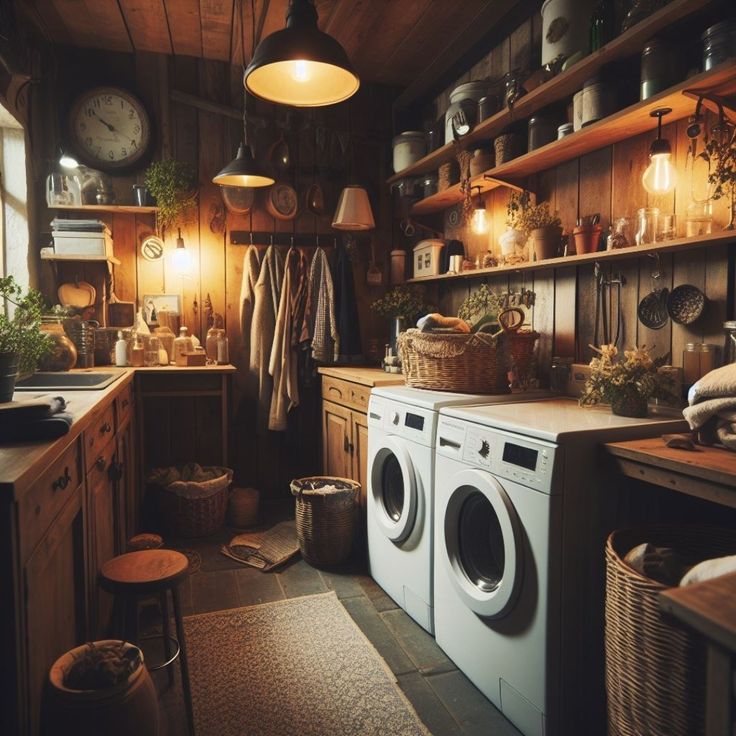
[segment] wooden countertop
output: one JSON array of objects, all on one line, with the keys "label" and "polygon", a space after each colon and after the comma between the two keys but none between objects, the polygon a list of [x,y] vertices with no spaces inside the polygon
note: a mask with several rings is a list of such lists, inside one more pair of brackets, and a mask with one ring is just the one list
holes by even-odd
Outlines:
[{"label": "wooden countertop", "polygon": [[119,372],[122,376],[106,388],[99,390],[73,390],[31,391],[15,392],[15,400],[23,400],[39,395],[62,395],[67,400],[69,411],[75,417],[69,433],[53,441],[42,441],[0,445],[0,499],[9,494],[16,499],[23,493],[28,483],[32,481],[39,468],[51,464],[61,452],[92,423],[101,408],[105,407],[133,381],[136,372],[185,373],[232,373],[237,369],[231,365],[215,365],[200,367],[186,367],[166,366],[142,368],[103,366],[93,369],[86,369],[85,372]]},{"label": "wooden countertop", "polygon": [[627,476],[668,488],[672,490],[731,507],[736,509],[736,452],[714,447],[696,446],[695,451],[667,447],[661,438],[646,439],[604,444],[604,449],[612,458],[619,472]]},{"label": "wooden countertop", "polygon": [[404,377],[402,374],[395,374],[387,373],[380,368],[372,367],[350,366],[324,366],[317,369],[320,374],[342,379],[348,381],[371,387],[404,384]]}]

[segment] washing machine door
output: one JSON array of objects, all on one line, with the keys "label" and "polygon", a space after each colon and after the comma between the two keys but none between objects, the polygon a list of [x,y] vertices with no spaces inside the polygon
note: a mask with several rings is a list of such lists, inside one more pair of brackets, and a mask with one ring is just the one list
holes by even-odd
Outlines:
[{"label": "washing machine door", "polygon": [[417,489],[414,469],[410,455],[405,443],[395,437],[387,436],[382,439],[379,447],[374,455],[370,471],[372,503],[374,508],[374,517],[383,533],[394,542],[401,542],[409,536],[415,524],[417,512]]},{"label": "washing machine door", "polygon": [[467,469],[452,477],[452,488],[445,511],[444,522],[445,545],[450,578],[457,593],[467,606],[480,616],[493,619],[502,617],[513,608],[522,582],[523,562],[522,528],[516,512],[505,490],[495,477],[484,471]]}]

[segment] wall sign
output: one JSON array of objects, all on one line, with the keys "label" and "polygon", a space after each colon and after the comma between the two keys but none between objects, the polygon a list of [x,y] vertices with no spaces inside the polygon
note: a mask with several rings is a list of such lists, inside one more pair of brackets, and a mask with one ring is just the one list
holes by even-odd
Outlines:
[{"label": "wall sign", "polygon": [[148,235],[143,241],[141,245],[141,254],[147,261],[157,261],[163,258],[165,248],[163,240],[158,235]]}]

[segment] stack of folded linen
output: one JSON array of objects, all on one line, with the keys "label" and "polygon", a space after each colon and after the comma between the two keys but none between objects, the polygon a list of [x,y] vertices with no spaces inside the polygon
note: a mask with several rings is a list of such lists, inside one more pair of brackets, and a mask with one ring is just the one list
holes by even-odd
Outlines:
[{"label": "stack of folded linen", "polygon": [[728,449],[736,451],[736,362],[711,371],[693,385],[688,394],[688,406],[683,411],[684,418],[688,421],[691,429],[698,432],[698,438],[701,443],[707,445],[720,444]]},{"label": "stack of folded linen", "polygon": [[68,433],[73,421],[73,416],[65,411],[67,407],[65,399],[60,396],[43,396],[28,400],[0,404],[0,444],[31,441],[52,440],[62,436]]}]

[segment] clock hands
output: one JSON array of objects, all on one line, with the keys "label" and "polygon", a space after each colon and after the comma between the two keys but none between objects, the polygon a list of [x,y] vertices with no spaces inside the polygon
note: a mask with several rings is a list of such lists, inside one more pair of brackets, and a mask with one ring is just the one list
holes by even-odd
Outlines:
[{"label": "clock hands", "polygon": [[137,145],[135,140],[129,136],[124,134],[112,125],[105,120],[93,109],[91,109],[92,114],[112,133],[117,133],[128,139],[133,145]]}]

